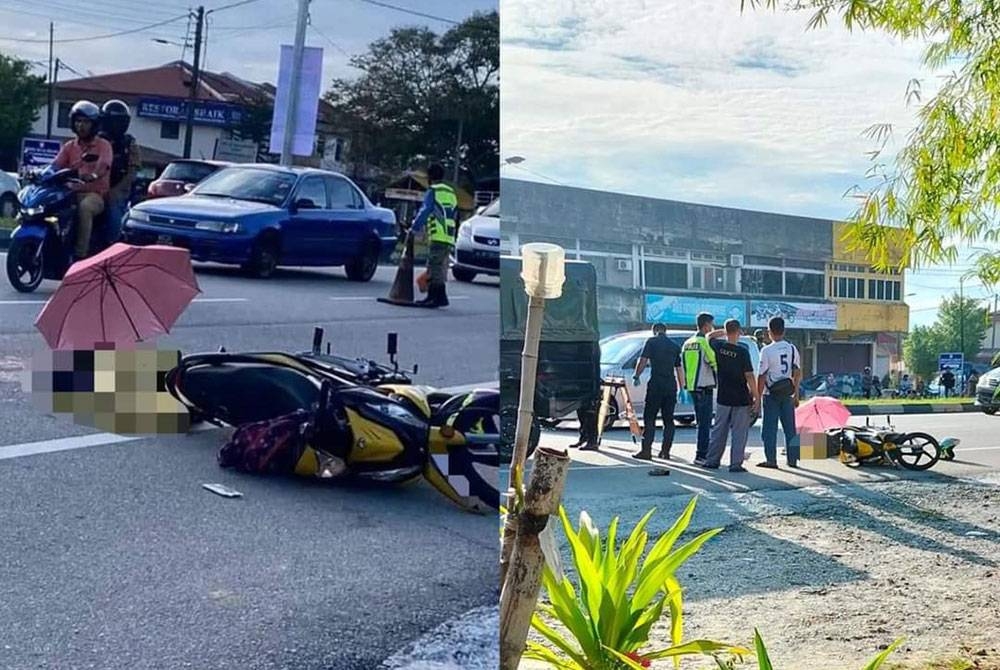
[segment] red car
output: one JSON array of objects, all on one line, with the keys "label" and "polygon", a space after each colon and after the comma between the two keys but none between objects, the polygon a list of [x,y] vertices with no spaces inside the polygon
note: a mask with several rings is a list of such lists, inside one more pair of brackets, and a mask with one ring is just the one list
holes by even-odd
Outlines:
[{"label": "red car", "polygon": [[159,177],[148,186],[148,198],[180,196],[188,192],[192,187],[220,169],[232,164],[227,162],[210,160],[184,159],[170,162]]}]

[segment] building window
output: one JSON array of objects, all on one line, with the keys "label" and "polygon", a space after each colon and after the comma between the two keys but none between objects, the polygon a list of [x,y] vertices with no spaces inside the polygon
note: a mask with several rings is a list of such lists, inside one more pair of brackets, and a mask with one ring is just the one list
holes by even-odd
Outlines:
[{"label": "building window", "polygon": [[691,288],[707,291],[733,293],[736,291],[736,274],[734,269],[702,266],[693,266]]},{"label": "building window", "polygon": [[841,277],[831,278],[831,297],[854,299],[865,299],[865,280],[860,278]]},{"label": "building window", "polygon": [[823,275],[819,274],[794,272],[785,272],[785,294],[791,296],[817,297],[820,298],[824,297],[823,292]]},{"label": "building window", "polygon": [[890,280],[880,280],[870,279],[868,282],[868,300],[891,301],[899,301],[901,292],[901,282]]},{"label": "building window", "polygon": [[59,102],[57,110],[56,128],[69,129],[70,127],[70,120],[69,118],[73,103],[63,102]]},{"label": "building window", "polygon": [[180,123],[177,121],[161,121],[161,130],[160,135],[161,139],[177,140],[180,136]]},{"label": "building window", "polygon": [[687,284],[688,266],[684,264],[646,260],[644,264],[645,278],[645,287],[650,288],[665,288],[684,289],[688,288]]},{"label": "building window", "polygon": [[744,293],[764,295],[783,295],[782,276],[781,271],[743,268],[742,273],[742,289]]}]

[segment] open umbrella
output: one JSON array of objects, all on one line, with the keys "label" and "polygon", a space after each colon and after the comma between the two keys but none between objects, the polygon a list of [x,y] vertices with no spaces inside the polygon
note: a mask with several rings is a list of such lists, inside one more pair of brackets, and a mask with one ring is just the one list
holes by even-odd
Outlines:
[{"label": "open umbrella", "polygon": [[190,302],[200,291],[191,264],[189,252],[185,249],[163,246],[138,247],[118,242],[97,255],[74,264],[67,272],[59,288],[44,306],[35,323],[52,349],[91,349],[99,345],[111,344],[118,348],[128,347],[159,334],[167,333]]},{"label": "open umbrella", "polygon": [[801,432],[821,433],[831,428],[837,428],[845,426],[851,417],[850,411],[836,398],[821,396],[817,396],[798,407],[795,412],[796,427]]}]

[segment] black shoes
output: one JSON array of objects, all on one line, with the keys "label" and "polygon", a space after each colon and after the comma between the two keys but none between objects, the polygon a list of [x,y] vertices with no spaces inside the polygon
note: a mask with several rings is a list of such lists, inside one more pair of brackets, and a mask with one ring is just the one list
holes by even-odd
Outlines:
[{"label": "black shoes", "polygon": [[651,452],[647,451],[640,451],[632,456],[633,459],[649,461],[652,461],[653,459]]}]

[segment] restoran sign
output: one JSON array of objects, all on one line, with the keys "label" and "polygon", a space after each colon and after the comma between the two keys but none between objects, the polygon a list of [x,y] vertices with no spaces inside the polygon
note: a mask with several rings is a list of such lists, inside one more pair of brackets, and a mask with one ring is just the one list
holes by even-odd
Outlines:
[{"label": "restoran sign", "polygon": [[[224,127],[237,125],[241,122],[242,112],[240,107],[225,103],[197,101],[194,107],[194,115],[193,122],[198,125],[206,125]],[[167,98],[144,98],[139,101],[136,114],[140,117],[181,122],[187,121],[187,101]]]}]

